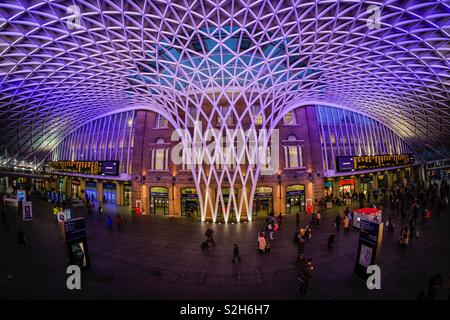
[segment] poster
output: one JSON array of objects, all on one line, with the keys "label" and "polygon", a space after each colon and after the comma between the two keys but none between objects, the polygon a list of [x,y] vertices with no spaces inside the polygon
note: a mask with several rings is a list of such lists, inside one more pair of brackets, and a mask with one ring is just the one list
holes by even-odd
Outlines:
[{"label": "poster", "polygon": [[27,202],[23,202],[22,209],[22,216],[24,221],[31,220],[33,220],[32,211],[32,202],[30,201],[25,201]]},{"label": "poster", "polygon": [[26,191],[24,190],[17,190],[17,200],[18,202],[22,201],[22,202],[26,201]]},{"label": "poster", "polygon": [[66,209],[65,212],[65,220],[70,220],[71,218],[71,209]]},{"label": "poster", "polygon": [[88,266],[88,258],[86,253],[86,249],[87,247],[85,239],[82,239],[78,241],[74,241],[69,244],[68,243],[69,249],[69,261],[70,259],[72,265],[76,265],[80,267],[80,269],[85,270]]},{"label": "poster", "polygon": [[86,227],[84,218],[80,217],[64,221],[64,235],[66,242],[68,255],[69,265],[78,265],[82,271],[90,269],[91,265],[88,250],[86,234]]},{"label": "poster", "polygon": [[372,254],[373,251],[372,248],[362,244],[361,247],[359,259],[359,264],[365,267],[366,268],[371,264]]},{"label": "poster", "polygon": [[66,221],[66,215],[64,211],[62,212],[58,212],[57,217],[59,222],[63,222]]},{"label": "poster", "polygon": [[377,264],[380,252],[381,245],[382,241],[383,229],[383,223],[379,223],[375,221],[361,219],[360,224],[360,231],[358,247],[355,264],[355,273],[359,275],[362,279],[367,279],[368,276],[367,271],[368,266]]}]

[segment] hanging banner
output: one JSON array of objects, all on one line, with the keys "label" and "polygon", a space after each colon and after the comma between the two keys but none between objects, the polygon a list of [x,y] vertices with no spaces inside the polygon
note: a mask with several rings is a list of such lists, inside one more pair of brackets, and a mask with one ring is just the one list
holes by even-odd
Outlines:
[{"label": "hanging banner", "polygon": [[33,220],[32,209],[32,202],[30,201],[24,201],[22,207],[22,213],[23,221]]}]

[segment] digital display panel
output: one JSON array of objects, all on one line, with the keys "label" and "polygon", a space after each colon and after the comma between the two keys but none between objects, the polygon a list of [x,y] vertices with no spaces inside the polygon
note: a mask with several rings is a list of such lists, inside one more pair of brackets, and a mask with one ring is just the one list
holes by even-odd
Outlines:
[{"label": "digital display panel", "polygon": [[342,156],[336,157],[336,167],[338,172],[354,171],[372,169],[385,168],[390,167],[401,166],[415,163],[415,157],[411,154],[399,154],[397,155],[386,155],[364,156]]},{"label": "digital display panel", "polygon": [[74,173],[78,174],[97,175],[106,175],[115,176],[119,175],[119,161],[53,161],[49,163],[51,173],[52,172]]},{"label": "digital display panel", "polygon": [[110,175],[115,176],[119,175],[119,162],[117,161],[103,161],[102,164],[102,174],[105,175]]}]

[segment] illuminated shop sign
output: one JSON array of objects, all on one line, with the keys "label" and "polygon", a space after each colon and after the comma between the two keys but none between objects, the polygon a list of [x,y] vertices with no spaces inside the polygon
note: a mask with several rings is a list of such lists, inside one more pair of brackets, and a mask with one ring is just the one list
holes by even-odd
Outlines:
[{"label": "illuminated shop sign", "polygon": [[102,175],[115,176],[119,175],[119,161],[53,161],[49,163],[51,173],[52,172],[73,173],[79,174],[96,175]]},{"label": "illuminated shop sign", "polygon": [[352,185],[354,185],[354,180],[352,179],[346,179],[344,180],[340,180],[339,182],[339,186]]},{"label": "illuminated shop sign", "polygon": [[386,155],[364,156],[340,156],[336,157],[336,167],[338,172],[355,171],[362,170],[383,168],[399,166],[413,164],[415,161],[413,154],[399,154],[397,155]]}]

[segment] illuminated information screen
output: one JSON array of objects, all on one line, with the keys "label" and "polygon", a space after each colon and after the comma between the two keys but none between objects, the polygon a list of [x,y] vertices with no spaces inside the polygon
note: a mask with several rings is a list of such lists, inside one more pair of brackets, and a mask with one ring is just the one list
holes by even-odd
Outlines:
[{"label": "illuminated information screen", "polygon": [[74,173],[78,174],[97,175],[104,175],[115,176],[119,175],[119,161],[54,161],[49,163],[51,173],[52,172]]},{"label": "illuminated information screen", "polygon": [[373,169],[392,167],[413,164],[415,161],[413,154],[399,154],[397,155],[386,155],[364,156],[342,156],[336,157],[336,167],[338,172],[355,171]]}]

